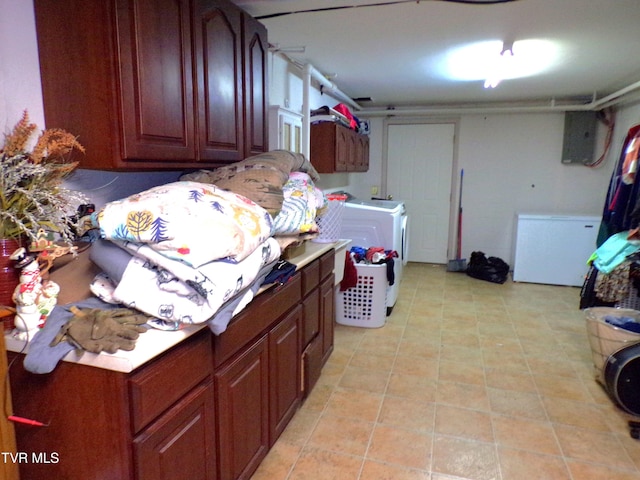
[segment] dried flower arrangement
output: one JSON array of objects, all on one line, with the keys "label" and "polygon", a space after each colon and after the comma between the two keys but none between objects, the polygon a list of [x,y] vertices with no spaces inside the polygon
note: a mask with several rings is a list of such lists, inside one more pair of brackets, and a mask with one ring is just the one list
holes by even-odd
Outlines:
[{"label": "dried flower arrangement", "polygon": [[38,232],[42,230],[57,233],[65,243],[71,244],[75,226],[68,219],[78,204],[87,202],[82,194],[62,187],[62,180],[76,168],[79,163],[68,160],[69,154],[74,150],[84,153],[84,148],[72,134],[60,129],[48,129],[41,132],[32,149],[28,151],[28,145],[37,128],[36,124],[30,123],[26,109],[22,117],[9,134],[5,134],[4,146],[0,148],[0,239],[15,239],[26,237],[33,241],[37,240]]}]

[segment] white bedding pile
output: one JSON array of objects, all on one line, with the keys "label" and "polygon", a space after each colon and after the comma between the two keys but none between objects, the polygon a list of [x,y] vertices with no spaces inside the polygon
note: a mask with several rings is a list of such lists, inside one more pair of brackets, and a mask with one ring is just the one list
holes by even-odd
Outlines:
[{"label": "white bedding pile", "polygon": [[[272,218],[264,209],[245,197],[210,185],[186,181],[163,185],[106,205],[96,216],[102,238],[109,240],[127,253],[123,270],[109,276],[115,285],[103,299],[133,307],[166,322],[181,325],[209,321],[211,328],[217,335],[225,330],[231,315],[225,314],[222,320],[214,317],[221,307],[235,297],[242,297],[242,302],[236,302],[233,313],[248,303],[257,289],[255,283],[279,257],[281,252],[278,243],[271,236]],[[116,255],[110,254],[101,255],[104,249],[92,249],[92,260],[106,271],[113,271]]]}]

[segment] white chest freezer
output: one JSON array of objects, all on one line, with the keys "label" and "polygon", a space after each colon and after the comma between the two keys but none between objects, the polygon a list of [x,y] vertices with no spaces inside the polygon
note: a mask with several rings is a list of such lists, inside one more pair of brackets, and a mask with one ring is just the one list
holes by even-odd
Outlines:
[{"label": "white chest freezer", "polygon": [[572,286],[582,286],[588,269],[587,260],[597,248],[596,244],[601,218],[592,216],[547,215],[517,214],[514,260],[513,281]]}]

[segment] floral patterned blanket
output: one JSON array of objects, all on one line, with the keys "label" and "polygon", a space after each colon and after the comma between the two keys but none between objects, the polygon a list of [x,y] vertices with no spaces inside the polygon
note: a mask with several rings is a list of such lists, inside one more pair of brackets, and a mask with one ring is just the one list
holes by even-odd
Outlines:
[{"label": "floral patterned blanket", "polygon": [[153,188],[107,204],[94,217],[102,238],[147,246],[164,257],[182,262],[196,268],[209,262],[225,258],[238,262],[248,256],[272,234],[272,219],[268,212],[246,197],[211,185],[188,181],[180,181]]}]

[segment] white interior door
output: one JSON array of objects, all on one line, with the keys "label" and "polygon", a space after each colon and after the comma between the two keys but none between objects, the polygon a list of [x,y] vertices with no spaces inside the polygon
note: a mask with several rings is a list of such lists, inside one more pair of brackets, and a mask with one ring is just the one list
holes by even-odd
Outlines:
[{"label": "white interior door", "polygon": [[448,262],[448,251],[451,211],[451,193],[455,127],[454,123],[438,124],[387,124],[387,174],[386,193],[392,195],[394,199],[404,201],[409,217],[409,261],[444,264]]}]

